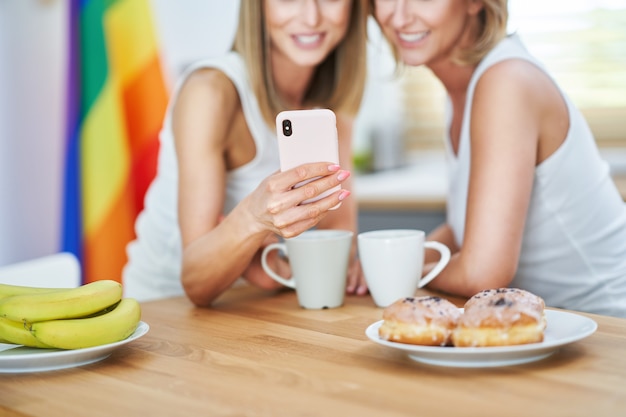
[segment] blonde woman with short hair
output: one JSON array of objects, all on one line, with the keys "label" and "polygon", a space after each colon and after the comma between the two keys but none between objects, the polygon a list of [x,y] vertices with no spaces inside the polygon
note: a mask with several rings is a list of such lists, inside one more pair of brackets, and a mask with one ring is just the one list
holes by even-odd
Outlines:
[{"label": "blonde woman with short hair", "polygon": [[[527,51],[518,35],[506,33],[508,11],[507,0],[371,0],[373,13],[401,65],[425,65],[441,81],[447,92],[445,140],[450,181],[447,202],[447,222],[430,234],[427,238],[446,243],[453,254],[450,262],[429,287],[468,297],[482,290],[510,286],[526,289],[542,297],[548,306],[626,317],[626,206],[610,176],[608,165],[600,156],[593,136],[582,115],[540,62]],[[425,260],[432,263],[434,255],[429,254]]]}]

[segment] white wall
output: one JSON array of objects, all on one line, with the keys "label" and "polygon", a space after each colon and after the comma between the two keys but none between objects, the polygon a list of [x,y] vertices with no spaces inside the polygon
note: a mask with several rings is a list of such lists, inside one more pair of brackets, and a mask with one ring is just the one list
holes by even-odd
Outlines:
[{"label": "white wall", "polygon": [[[57,252],[60,241],[65,117],[67,0],[0,0],[0,266]],[[151,0],[161,45],[162,60],[167,83],[171,86],[182,68],[191,61],[205,56],[218,54],[230,48],[234,34],[239,2],[232,0]],[[357,147],[367,146],[368,132],[373,124],[389,115],[394,118],[393,84],[387,81],[389,61],[370,58],[372,82],[367,90],[365,106],[357,122]],[[374,48],[381,48],[380,42],[374,42]]]},{"label": "white wall", "polygon": [[164,70],[167,74],[168,82],[172,82],[180,72],[188,63],[204,57],[218,55],[230,49],[234,37],[238,15],[238,1],[228,0],[151,0],[155,19],[159,31],[158,35],[162,51],[161,55],[164,65]]},{"label": "white wall", "polygon": [[62,167],[62,140],[64,117],[64,55],[65,1],[0,0],[0,264],[5,264],[57,251],[58,245],[60,206],[59,202]]}]

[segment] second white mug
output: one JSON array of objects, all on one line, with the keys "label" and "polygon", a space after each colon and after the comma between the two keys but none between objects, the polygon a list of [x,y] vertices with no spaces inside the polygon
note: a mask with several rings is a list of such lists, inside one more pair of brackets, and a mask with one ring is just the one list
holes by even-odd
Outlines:
[{"label": "second white mug", "polygon": [[[425,241],[425,231],[410,229],[389,229],[365,232],[358,234],[358,251],[361,264],[366,281],[373,299],[377,306],[385,307],[402,298],[414,295],[417,288],[425,286],[437,276],[449,262],[451,254],[448,247],[441,243],[432,241]],[[441,256],[437,264],[423,279],[422,274],[424,259],[424,252],[426,248],[434,249],[440,252]]]}]

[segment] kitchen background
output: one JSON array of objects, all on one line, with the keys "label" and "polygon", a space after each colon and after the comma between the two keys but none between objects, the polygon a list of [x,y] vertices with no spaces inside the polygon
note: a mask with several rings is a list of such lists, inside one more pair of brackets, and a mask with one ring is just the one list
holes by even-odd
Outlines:
[{"label": "kitchen background", "polygon": [[[65,149],[67,22],[68,0],[0,0],[0,266],[58,252],[60,247],[62,183]],[[445,179],[442,163],[442,89],[425,69],[414,69],[392,78],[393,62],[375,27],[370,25],[370,78],[363,108],[358,118],[354,149],[356,161],[362,171],[357,177],[356,185],[362,208],[360,223],[362,230],[384,227],[415,227],[429,229],[443,219]],[[616,175],[626,171],[626,0],[510,0],[511,21],[510,30],[518,31],[531,49],[548,67],[585,114]],[[182,68],[195,59],[221,53],[229,48],[235,28],[238,2],[230,0],[150,0],[160,46],[160,56],[167,86],[171,88]]]}]

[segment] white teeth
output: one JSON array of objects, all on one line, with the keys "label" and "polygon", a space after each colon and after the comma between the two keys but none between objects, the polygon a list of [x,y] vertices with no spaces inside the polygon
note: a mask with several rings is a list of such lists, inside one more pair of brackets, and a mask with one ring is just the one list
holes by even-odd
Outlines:
[{"label": "white teeth", "polygon": [[429,32],[422,32],[420,33],[399,33],[398,35],[401,40],[407,42],[416,42],[424,38],[428,33]]},{"label": "white teeth", "polygon": [[295,36],[295,37],[297,41],[298,42],[302,44],[312,44],[318,41],[321,37],[321,35],[317,34],[313,35],[301,35]]}]

